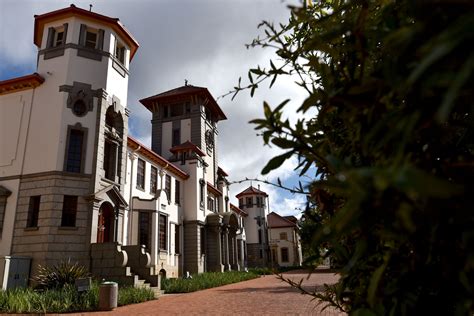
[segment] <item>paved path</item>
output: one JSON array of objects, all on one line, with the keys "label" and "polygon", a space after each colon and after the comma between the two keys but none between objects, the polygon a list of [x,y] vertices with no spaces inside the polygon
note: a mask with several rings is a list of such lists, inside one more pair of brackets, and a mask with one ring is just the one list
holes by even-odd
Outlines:
[{"label": "paved path", "polygon": [[[123,315],[130,315],[134,316],[143,315],[325,315],[345,315],[329,308],[321,312],[322,306],[308,296],[300,294],[297,290],[292,288],[286,283],[282,282],[272,275],[268,275],[256,279],[187,294],[174,294],[166,295],[154,301],[120,307],[111,312],[100,312],[92,314]],[[299,281],[304,278],[303,286],[308,288],[316,286],[320,287],[325,283],[334,283],[337,279],[336,275],[329,273],[315,273],[308,280],[305,272],[298,271],[285,273],[286,277]]]}]

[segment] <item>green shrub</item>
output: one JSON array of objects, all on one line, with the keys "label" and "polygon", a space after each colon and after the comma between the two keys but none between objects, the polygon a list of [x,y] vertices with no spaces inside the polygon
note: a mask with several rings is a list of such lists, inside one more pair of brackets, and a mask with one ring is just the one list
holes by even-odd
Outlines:
[{"label": "green shrub", "polygon": [[243,281],[253,279],[258,277],[257,273],[250,271],[248,272],[236,271],[223,272],[225,273],[217,272],[207,272],[195,275],[194,274],[192,279],[176,279],[172,278],[166,279],[162,279],[161,284],[161,289],[168,293],[183,293],[192,292],[200,290],[224,285]]},{"label": "green shrub", "polygon": [[[0,291],[0,313],[57,313],[74,312],[93,311],[98,309],[98,298],[99,286],[98,282],[93,282],[90,290],[79,294],[73,285],[66,285],[61,288],[47,289],[40,291],[29,288],[21,289],[20,288],[4,291]],[[154,299],[153,293],[150,289],[129,287],[131,286],[119,287],[118,298],[118,305],[120,306],[147,301]]]},{"label": "green shrub", "polygon": [[154,298],[154,293],[151,289],[147,288],[137,288],[130,286],[123,287],[119,287],[118,302],[118,306],[128,305],[131,304],[139,303],[155,299]]},{"label": "green shrub", "polygon": [[62,287],[67,284],[74,285],[76,279],[80,278],[84,278],[90,276],[86,268],[78,263],[72,263],[69,259],[66,261],[62,261],[56,265],[48,266],[44,266],[40,265],[37,273],[32,279],[38,289],[52,289]]}]

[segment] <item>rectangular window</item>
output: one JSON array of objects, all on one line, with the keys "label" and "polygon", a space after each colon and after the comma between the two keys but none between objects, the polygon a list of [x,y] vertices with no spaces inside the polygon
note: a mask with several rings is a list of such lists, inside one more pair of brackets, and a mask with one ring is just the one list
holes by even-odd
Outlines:
[{"label": "rectangular window", "polygon": [[174,104],[170,106],[171,117],[174,117],[183,115],[183,104]]},{"label": "rectangular window", "polygon": [[252,197],[247,197],[246,200],[246,207],[252,207]]},{"label": "rectangular window", "polygon": [[155,194],[157,190],[157,179],[158,171],[156,167],[152,166],[151,165],[150,182],[150,193]]},{"label": "rectangular window", "polygon": [[165,183],[165,191],[167,195],[168,201],[171,201],[171,176],[167,175],[166,174]]},{"label": "rectangular window", "polygon": [[257,207],[261,207],[263,206],[262,197],[256,197],[256,201]]},{"label": "rectangular window", "polygon": [[172,145],[173,147],[181,144],[180,137],[180,129],[178,128],[174,128],[172,134]]},{"label": "rectangular window", "polygon": [[260,230],[258,230],[258,243],[261,244],[262,242],[262,231]]},{"label": "rectangular window", "polygon": [[289,262],[289,255],[288,248],[281,248],[281,261],[284,262]]},{"label": "rectangular window", "polygon": [[180,205],[180,182],[177,180],[175,180],[175,203],[178,205]]},{"label": "rectangular window", "polygon": [[145,187],[145,161],[141,159],[138,159],[137,170],[137,188],[144,189]]},{"label": "rectangular window", "polygon": [[117,145],[111,141],[105,140],[104,144],[104,148],[103,167],[105,174],[105,178],[110,180],[115,181],[116,171]]},{"label": "rectangular window", "polygon": [[167,105],[166,105],[162,107],[163,111],[163,118],[168,118],[169,116],[169,109]]},{"label": "rectangular window", "polygon": [[263,251],[261,248],[259,251],[259,258],[262,259],[263,259]]},{"label": "rectangular window", "polygon": [[29,206],[27,219],[27,223],[26,227],[38,227],[38,223],[40,204],[41,196],[32,196],[30,197]]},{"label": "rectangular window", "polygon": [[97,45],[97,32],[94,31],[90,29],[87,29],[85,35],[85,47],[95,49]]},{"label": "rectangular window", "polygon": [[200,207],[204,207],[204,180],[202,179],[200,179]]},{"label": "rectangular window", "polygon": [[200,241],[201,255],[204,255],[206,252],[206,248],[205,229],[206,228],[202,227],[200,229]]},{"label": "rectangular window", "polygon": [[77,196],[73,196],[65,195],[63,201],[62,217],[61,224],[62,227],[75,227],[76,223],[77,206],[78,202],[78,198]]},{"label": "rectangular window", "polygon": [[207,202],[207,209],[211,211],[214,211],[214,199],[213,199],[210,197],[208,197]]},{"label": "rectangular window", "polygon": [[56,30],[55,34],[54,45],[55,47],[63,45],[65,40],[64,35],[64,30],[62,29],[58,30]]},{"label": "rectangular window", "polygon": [[149,251],[151,248],[151,213],[149,212],[139,212],[139,241],[140,245],[145,245]]},{"label": "rectangular window", "polygon": [[288,236],[286,232],[282,232],[281,234],[280,232],[280,240],[288,240]]},{"label": "rectangular window", "polygon": [[164,215],[159,214],[159,249],[162,250],[167,250],[167,217]]},{"label": "rectangular window", "polygon": [[243,198],[240,198],[239,201],[239,208],[243,208],[244,207]]},{"label": "rectangular window", "polygon": [[115,43],[115,58],[119,60],[121,62],[119,63],[125,64],[125,53],[126,49],[124,45],[121,43],[117,41]]},{"label": "rectangular window", "polygon": [[81,171],[82,163],[84,132],[80,130],[75,129],[71,129],[69,133],[68,145],[66,157],[66,171],[80,173]]},{"label": "rectangular window", "polygon": [[179,254],[180,252],[180,227],[179,225],[175,225],[175,248],[174,252],[175,254]]}]

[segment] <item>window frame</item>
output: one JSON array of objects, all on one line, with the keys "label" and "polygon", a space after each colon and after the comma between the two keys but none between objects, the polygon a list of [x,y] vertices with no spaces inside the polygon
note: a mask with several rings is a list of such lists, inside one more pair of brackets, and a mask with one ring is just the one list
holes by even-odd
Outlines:
[{"label": "window frame", "polygon": [[39,214],[41,202],[41,195],[36,195],[34,196],[30,196],[27,217],[26,228],[34,228],[38,227],[39,218]]},{"label": "window frame", "polygon": [[[281,262],[284,263],[288,263],[289,261],[289,251],[288,247],[282,247],[281,249],[280,247]],[[284,251],[286,252],[285,257],[284,255]]]},{"label": "window frame", "polygon": [[[85,165],[85,158],[87,151],[87,135],[88,129],[83,127],[79,124],[77,124],[73,126],[70,125],[68,126],[66,143],[65,149],[64,164],[64,171],[68,172],[77,173],[84,173]],[[75,145],[72,142],[73,133],[77,133],[76,132],[81,134],[82,139],[80,145],[80,150],[76,152],[76,151],[72,152],[71,146]],[[79,160],[79,168],[76,166],[70,166],[70,163],[77,163]],[[79,155],[79,159],[73,159],[72,155]]]},{"label": "window frame", "polygon": [[78,196],[70,195],[64,195],[63,199],[63,203],[61,219],[61,227],[76,227],[77,214],[78,202]]},{"label": "window frame", "polygon": [[176,205],[180,205],[180,181],[176,179],[175,180],[175,195],[174,193],[175,203]]},{"label": "window frame", "polygon": [[168,243],[167,245],[168,237],[168,218],[167,214],[159,213],[159,221],[158,228],[159,226],[158,241],[158,247],[160,251],[168,251]]},{"label": "window frame", "polygon": [[171,195],[172,191],[171,186],[171,176],[167,174],[165,176],[165,186],[164,190],[167,196],[168,201],[170,204],[171,200]]},{"label": "window frame", "polygon": [[141,159],[142,158],[137,158],[137,169],[136,186],[138,189],[143,190],[145,189],[145,180],[146,168],[146,164],[145,160]]},{"label": "window frame", "polygon": [[154,167],[156,166],[151,165],[150,172],[150,193],[155,195],[158,188],[158,179],[157,181],[158,175],[158,168]]},{"label": "window frame", "polygon": [[279,239],[282,240],[286,240],[287,242],[288,238],[288,233],[286,232],[280,232],[279,235]]}]

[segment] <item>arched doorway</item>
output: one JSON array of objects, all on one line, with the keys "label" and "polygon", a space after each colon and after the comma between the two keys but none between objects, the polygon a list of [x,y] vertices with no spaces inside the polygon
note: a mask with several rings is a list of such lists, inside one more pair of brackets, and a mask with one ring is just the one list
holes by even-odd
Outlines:
[{"label": "arched doorway", "polygon": [[110,242],[114,241],[114,222],[115,218],[114,209],[110,203],[106,202],[101,205],[99,210],[98,225],[97,239],[97,243],[101,243]]}]

